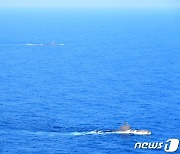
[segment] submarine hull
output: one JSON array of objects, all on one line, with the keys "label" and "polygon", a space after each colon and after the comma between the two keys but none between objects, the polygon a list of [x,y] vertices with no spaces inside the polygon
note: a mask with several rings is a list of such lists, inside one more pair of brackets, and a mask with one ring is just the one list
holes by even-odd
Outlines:
[{"label": "submarine hull", "polygon": [[148,130],[128,130],[124,131],[118,130],[109,130],[105,131],[96,131],[96,133],[101,134],[105,133],[108,134],[127,134],[142,135],[151,135],[151,132]]}]

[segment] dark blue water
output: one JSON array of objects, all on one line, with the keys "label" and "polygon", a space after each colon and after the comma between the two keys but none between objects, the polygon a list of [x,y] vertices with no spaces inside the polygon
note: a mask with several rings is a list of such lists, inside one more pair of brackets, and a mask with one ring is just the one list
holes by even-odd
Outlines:
[{"label": "dark blue water", "polygon": [[[53,153],[92,153],[96,154],[135,153],[163,153],[165,150],[150,150],[134,149],[134,145],[137,141],[142,142],[164,142],[170,138],[180,138],[180,105],[180,32],[180,12],[175,10],[132,10],[124,10],[120,11],[116,10],[45,10],[1,10],[0,21],[0,141],[0,153],[14,153],[18,154],[25,153],[40,153],[44,154]],[[106,134],[100,135],[96,134],[88,135],[82,133],[97,130],[117,129],[124,121],[128,121],[134,129],[147,129],[151,131],[153,135],[145,136]],[[64,46],[27,46],[26,43],[50,43],[53,39],[57,43],[64,43]]]}]

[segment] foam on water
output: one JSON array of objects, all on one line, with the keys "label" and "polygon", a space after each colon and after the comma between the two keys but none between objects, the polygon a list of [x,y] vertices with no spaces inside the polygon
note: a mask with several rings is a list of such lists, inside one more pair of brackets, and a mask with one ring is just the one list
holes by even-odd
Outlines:
[{"label": "foam on water", "polygon": [[93,130],[95,131],[83,132],[73,132],[70,134],[78,136],[81,135],[101,135],[114,134],[129,135],[149,135],[152,133],[142,132],[138,132],[135,130],[134,132],[128,131],[123,131],[125,132],[121,131],[101,131]]}]

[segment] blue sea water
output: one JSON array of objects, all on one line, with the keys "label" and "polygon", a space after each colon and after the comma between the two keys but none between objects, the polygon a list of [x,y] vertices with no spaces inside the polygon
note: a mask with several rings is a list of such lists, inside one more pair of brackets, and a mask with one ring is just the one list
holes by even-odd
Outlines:
[{"label": "blue sea water", "polygon": [[[180,138],[180,52],[180,11],[176,10],[0,10],[0,17],[0,153],[10,153],[15,154],[30,153],[55,154],[86,153],[90,154],[143,153],[164,153],[164,149],[158,150],[134,149],[135,142],[165,142],[170,138]],[[94,134],[88,135],[84,133],[96,130],[102,130],[117,129],[125,120],[135,129],[147,129],[151,131],[152,135],[146,136],[107,134]],[[48,43],[53,40],[57,43],[63,43],[65,46],[27,46],[26,43]]]}]

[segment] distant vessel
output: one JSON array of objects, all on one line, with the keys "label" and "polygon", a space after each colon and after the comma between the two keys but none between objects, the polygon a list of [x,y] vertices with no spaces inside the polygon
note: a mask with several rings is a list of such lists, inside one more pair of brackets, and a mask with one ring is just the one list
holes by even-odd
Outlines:
[{"label": "distant vessel", "polygon": [[57,46],[61,46],[65,44],[56,44],[54,40],[53,40],[51,44],[46,44],[48,45]]},{"label": "distant vessel", "polygon": [[44,44],[40,43],[42,44],[32,43],[28,43],[25,45],[32,46],[64,46],[64,44],[60,43],[62,44],[56,44],[54,40],[53,39],[52,43],[46,44]]},{"label": "distant vessel", "polygon": [[111,133],[118,134],[127,134],[142,135],[149,135],[152,133],[148,130],[135,130],[131,129],[130,125],[128,125],[125,121],[124,125],[121,126],[120,129],[116,130],[112,130],[102,131],[98,131],[97,129],[96,133],[102,134],[103,133],[108,133],[113,134]]}]

